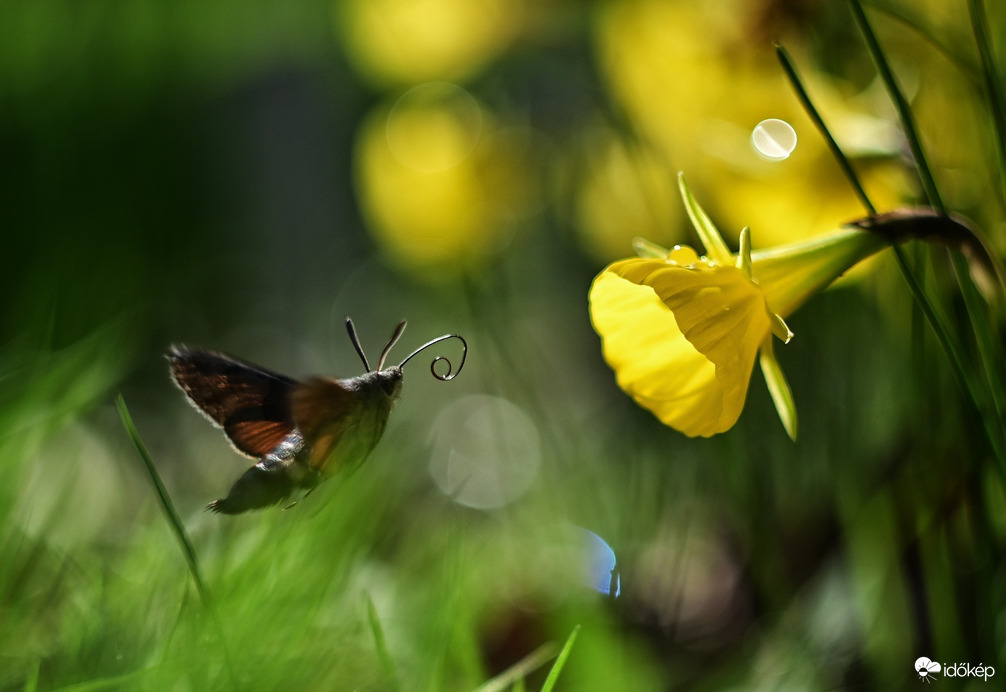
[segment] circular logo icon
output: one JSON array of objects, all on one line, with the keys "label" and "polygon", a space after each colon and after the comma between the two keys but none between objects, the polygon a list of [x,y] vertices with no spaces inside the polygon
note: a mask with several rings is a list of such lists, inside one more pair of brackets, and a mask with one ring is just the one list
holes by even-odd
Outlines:
[{"label": "circular logo icon", "polygon": [[927,682],[931,682],[941,671],[941,667],[940,663],[933,661],[927,657],[920,657],[915,661],[914,668],[919,678]]}]

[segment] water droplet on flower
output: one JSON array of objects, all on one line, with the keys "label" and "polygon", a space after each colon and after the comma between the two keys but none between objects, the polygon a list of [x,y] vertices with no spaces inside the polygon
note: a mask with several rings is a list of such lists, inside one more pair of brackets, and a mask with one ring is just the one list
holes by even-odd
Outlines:
[{"label": "water droplet on flower", "polygon": [[668,255],[668,260],[675,264],[686,267],[694,267],[699,261],[699,257],[693,248],[688,246],[676,245],[672,249]]},{"label": "water droplet on flower", "polygon": [[777,119],[766,119],[759,123],[754,129],[751,136],[751,143],[756,153],[763,158],[772,161],[782,161],[789,157],[795,149],[797,142],[797,136],[793,127],[787,122]]}]

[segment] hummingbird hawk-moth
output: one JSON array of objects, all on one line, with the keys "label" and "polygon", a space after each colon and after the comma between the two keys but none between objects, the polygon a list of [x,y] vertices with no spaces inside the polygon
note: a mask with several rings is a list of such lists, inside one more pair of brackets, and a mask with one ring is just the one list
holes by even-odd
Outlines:
[{"label": "hummingbird hawk-moth", "polygon": [[[460,335],[450,334],[433,339],[411,353],[400,364],[384,367],[388,353],[404,332],[406,321],[400,323],[383,349],[376,368],[372,370],[349,317],[345,322],[349,336],[367,371],[360,376],[343,379],[319,376],[300,381],[221,353],[172,345],[167,355],[173,380],[194,406],[223,431],[238,452],[259,460],[234,483],[226,497],[211,502],[206,509],[227,515],[278,504],[300,490],[310,492],[325,478],[341,471],[352,471],[364,461],[381,437],[391,410],[401,391],[404,365],[426,348],[452,337],[460,340],[464,349],[456,372],[448,359],[438,355],[430,365],[433,376],[442,381],[453,379],[463,367],[467,353],[467,343]],[[442,361],[447,364],[446,374],[437,373],[437,364]]]}]

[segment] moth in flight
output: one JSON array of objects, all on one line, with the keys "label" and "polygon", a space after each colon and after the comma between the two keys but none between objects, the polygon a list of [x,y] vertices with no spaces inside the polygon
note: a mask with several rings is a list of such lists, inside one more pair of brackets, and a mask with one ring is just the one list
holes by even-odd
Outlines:
[{"label": "moth in flight", "polygon": [[[467,354],[467,342],[459,335],[449,334],[433,339],[411,353],[400,364],[384,367],[387,356],[407,325],[402,320],[381,353],[376,369],[371,369],[351,319],[345,319],[348,334],[367,371],[360,376],[343,379],[319,376],[300,381],[218,352],[173,345],[167,355],[173,380],[194,406],[223,431],[238,452],[259,460],[234,483],[226,497],[211,502],[206,509],[223,514],[234,514],[278,504],[300,490],[310,492],[326,477],[358,467],[374,448],[383,434],[392,406],[401,393],[404,365],[425,349],[446,339],[458,339],[464,348],[456,371],[449,360],[438,355],[429,366],[434,377],[444,382],[452,379],[462,370]],[[437,365],[446,362],[446,373],[437,373]]]}]

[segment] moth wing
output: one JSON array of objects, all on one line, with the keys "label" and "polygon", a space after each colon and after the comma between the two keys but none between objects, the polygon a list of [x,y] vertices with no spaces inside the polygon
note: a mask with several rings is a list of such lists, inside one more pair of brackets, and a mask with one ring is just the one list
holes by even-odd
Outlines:
[{"label": "moth wing", "polygon": [[320,472],[324,471],[336,447],[347,434],[352,435],[362,419],[364,404],[359,395],[338,379],[325,377],[316,377],[299,384],[294,388],[290,398],[292,413],[296,426],[301,432],[310,451],[308,462],[311,468]]},{"label": "moth wing", "polygon": [[294,428],[289,401],[290,393],[297,384],[296,380],[220,353],[177,346],[173,346],[167,355],[173,380],[186,395],[190,402],[217,426],[222,428],[234,447],[240,452],[254,458],[262,457],[277,446]]}]

